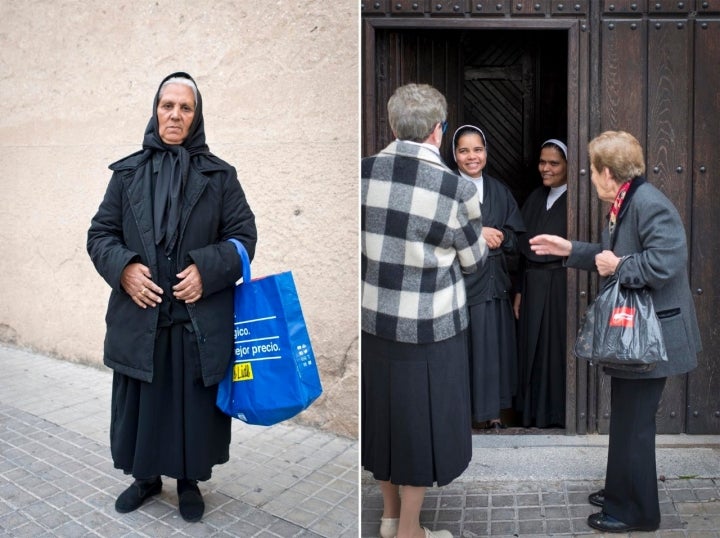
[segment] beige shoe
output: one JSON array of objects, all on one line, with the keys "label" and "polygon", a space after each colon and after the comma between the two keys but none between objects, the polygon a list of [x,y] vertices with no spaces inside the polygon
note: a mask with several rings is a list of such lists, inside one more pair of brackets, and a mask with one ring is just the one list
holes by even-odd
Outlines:
[{"label": "beige shoe", "polygon": [[381,538],[395,538],[398,530],[399,518],[381,518],[380,533]]},{"label": "beige shoe", "polygon": [[441,530],[431,531],[423,526],[423,530],[425,531],[425,538],[453,538],[452,534],[446,530]]}]

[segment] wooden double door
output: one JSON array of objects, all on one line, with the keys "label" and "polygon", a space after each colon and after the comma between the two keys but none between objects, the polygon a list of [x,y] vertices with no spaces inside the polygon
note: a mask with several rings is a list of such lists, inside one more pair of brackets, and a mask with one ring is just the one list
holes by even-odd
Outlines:
[{"label": "wooden double door", "polygon": [[[441,2],[428,6],[422,17],[409,17],[397,8],[409,3],[375,3],[363,8],[362,83],[362,155],[374,154],[392,140],[385,110],[387,100],[397,86],[410,82],[430,83],[448,97],[450,130],[467,122],[482,127],[488,139],[488,173],[506,180],[519,203],[541,182],[536,167],[540,144],[549,137],[568,140],[568,236],[597,241],[608,209],[599,202],[590,184],[586,142],[605,129],[621,129],[633,133],[645,147],[648,179],[670,197],[683,217],[691,253],[690,274],[704,347],[697,370],[668,380],[656,422],[660,433],[720,434],[720,333],[717,329],[720,293],[720,203],[713,193],[720,185],[720,106],[720,1],[702,12],[679,10],[672,3],[571,2],[582,8],[571,14],[558,9],[558,2],[534,3],[519,14],[507,3],[502,17],[473,11],[481,3]],[[568,354],[566,401],[568,433],[608,432],[609,421],[609,379],[596,368],[589,368]],[[568,350],[572,349],[577,322],[597,290],[597,277],[581,271],[568,271]],[[530,11],[541,5],[545,10],[543,18],[530,18]],[[449,135],[441,151],[451,160]],[[442,17],[432,10],[443,5]]]}]

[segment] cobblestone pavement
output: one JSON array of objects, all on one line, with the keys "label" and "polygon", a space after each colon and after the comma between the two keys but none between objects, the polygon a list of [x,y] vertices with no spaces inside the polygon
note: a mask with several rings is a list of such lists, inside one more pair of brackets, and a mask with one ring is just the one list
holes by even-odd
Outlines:
[{"label": "cobblestone pavement", "polygon": [[[587,516],[599,510],[586,502],[588,494],[601,488],[602,481],[573,480],[550,482],[503,482],[473,483],[458,481],[445,487],[428,489],[421,515],[422,524],[431,529],[447,529],[456,537],[469,538],[485,536],[509,537],[558,536],[601,536],[586,525]],[[660,529],[654,533],[629,533],[633,536],[720,538],[720,479],[700,479],[686,478],[661,481],[659,486],[662,520]],[[382,498],[375,484],[364,480],[362,488],[362,538],[379,536],[379,521],[382,511]]]},{"label": "cobblestone pavement", "polygon": [[0,536],[25,537],[74,537],[87,536],[116,537],[212,536],[225,537],[307,537],[346,538],[358,536],[358,442],[288,422],[271,427],[249,426],[234,420],[230,462],[214,468],[212,479],[199,485],[206,504],[205,518],[199,523],[187,523],[178,514],[174,479],[164,479],[163,491],[134,512],[121,515],[114,510],[114,500],[132,481],[112,465],[108,439],[111,375],[108,370],[60,361],[0,344]]},{"label": "cobblestone pavement", "polygon": [[[206,514],[201,523],[186,523],[178,514],[174,480],[165,479],[163,491],[132,514],[117,514],[114,509],[114,500],[130,481],[113,467],[108,446],[110,371],[53,359],[0,344],[0,536],[24,537],[66,536],[137,537],[190,536],[367,538],[378,536],[382,501],[377,487],[366,472],[358,473],[358,442],[288,422],[268,428],[249,426],[234,420],[230,463],[215,467],[212,479],[199,485],[206,501]],[[587,504],[587,495],[602,486],[603,464],[606,453],[606,436],[521,435],[481,436],[473,437],[473,460],[465,474],[449,486],[428,490],[422,515],[423,524],[432,529],[449,529],[455,537],[504,536],[600,536],[586,525],[586,515],[598,510]],[[720,538],[720,436],[658,436],[658,468],[664,479],[658,482],[663,516],[660,530],[642,535],[664,537]]]},{"label": "cobblestone pavement", "polygon": [[[548,435],[546,430],[509,428],[510,434],[477,433],[473,437],[473,457],[466,471],[449,486],[428,489],[421,517],[423,524],[432,530],[447,529],[457,538],[536,536],[601,536],[587,525],[587,516],[600,510],[587,502],[589,494],[603,487],[607,453],[608,436],[604,435],[563,435],[560,429]],[[657,435],[656,450],[659,494],[662,518],[660,529],[653,533],[630,533],[639,536],[707,538],[720,538],[720,435],[680,435]],[[369,472],[361,471],[361,538],[378,536],[383,499]]]}]

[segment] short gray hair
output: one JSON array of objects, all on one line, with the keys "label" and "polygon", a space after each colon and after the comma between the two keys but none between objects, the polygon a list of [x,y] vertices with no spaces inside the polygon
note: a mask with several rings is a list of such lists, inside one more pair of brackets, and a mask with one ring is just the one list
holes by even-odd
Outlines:
[{"label": "short gray hair", "polygon": [[198,103],[198,92],[197,88],[195,84],[191,79],[184,77],[172,77],[165,81],[160,88],[159,93],[159,99],[162,98],[164,87],[170,84],[181,84],[190,87],[193,91],[195,102],[196,107]]},{"label": "short gray hair", "polygon": [[412,83],[397,88],[389,100],[387,106],[390,125],[393,132],[398,139],[422,142],[427,139],[437,124],[445,121],[447,114],[447,103],[445,97],[435,88],[426,84],[416,84]]}]

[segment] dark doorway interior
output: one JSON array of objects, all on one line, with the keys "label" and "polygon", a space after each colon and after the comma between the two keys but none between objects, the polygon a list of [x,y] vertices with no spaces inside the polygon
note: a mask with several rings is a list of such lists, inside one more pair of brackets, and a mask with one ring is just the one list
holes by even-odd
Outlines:
[{"label": "dark doorway interior", "polygon": [[[364,74],[371,77],[372,84],[367,96],[372,104],[363,109],[363,127],[366,131],[364,154],[369,155],[381,150],[393,139],[387,120],[386,102],[398,86],[413,82],[431,84],[444,93],[448,101],[448,119],[450,128],[443,142],[442,152],[447,164],[454,166],[451,145],[452,134],[459,125],[474,124],[484,130],[488,144],[487,173],[506,182],[520,206],[541,181],[537,167],[540,144],[549,138],[568,139],[568,29],[506,29],[498,30],[476,29],[456,29],[387,28],[377,30],[373,37],[374,62],[371,71]],[[530,433],[525,429],[513,427],[521,423],[509,409],[500,416],[510,427],[502,433]],[[517,260],[508,259],[510,271],[517,267]],[[575,383],[568,383],[569,390],[575,391]],[[540,433],[550,433],[546,430],[532,429]]]},{"label": "dark doorway interior", "polygon": [[536,166],[540,143],[549,138],[567,139],[568,73],[568,30],[541,29],[461,30],[406,28],[377,29],[374,35],[374,58],[373,71],[364,73],[372,82],[363,111],[363,156],[374,154],[386,146],[393,138],[387,119],[386,103],[397,87],[411,82],[431,84],[444,93],[448,101],[449,134],[443,141],[442,153],[448,163],[454,164],[451,151],[451,134],[460,124],[473,123],[482,128],[486,135],[489,147],[487,173],[507,182],[520,204],[540,181]]},{"label": "dark doorway interior", "polygon": [[[459,124],[473,124],[482,128],[488,141],[488,156],[487,173],[506,182],[520,207],[530,193],[541,183],[537,167],[540,144],[551,137],[567,141],[567,34],[563,31],[506,31],[469,31],[462,33],[459,41],[460,57],[462,105],[458,110]],[[512,426],[521,425],[521,419],[511,408],[502,412],[503,422],[512,427],[504,431],[508,433],[529,432],[525,429],[517,430]],[[507,262],[512,274],[516,278],[517,260],[510,257]],[[548,429],[540,430],[532,428],[539,433],[548,433]]]},{"label": "dark doorway interior", "polygon": [[463,71],[463,106],[459,113],[459,121],[481,126],[488,141],[488,174],[506,181],[521,206],[527,196],[540,182],[537,166],[540,144],[551,137],[567,141],[567,33],[563,31],[467,31],[462,34],[460,42]]},{"label": "dark doorway interior", "polygon": [[[567,142],[567,33],[562,31],[467,31],[460,38],[461,53],[463,105],[458,114],[461,123],[468,123],[479,126],[485,134],[488,142],[488,156],[487,173],[506,182],[520,206],[540,181],[537,165],[540,145],[549,138],[558,138]],[[512,410],[505,410],[502,414],[503,421],[510,426],[521,423]],[[510,259],[509,264],[512,272],[517,267],[517,260]],[[506,432],[514,434],[517,430],[511,428]],[[546,429],[537,433],[549,433]]]}]

